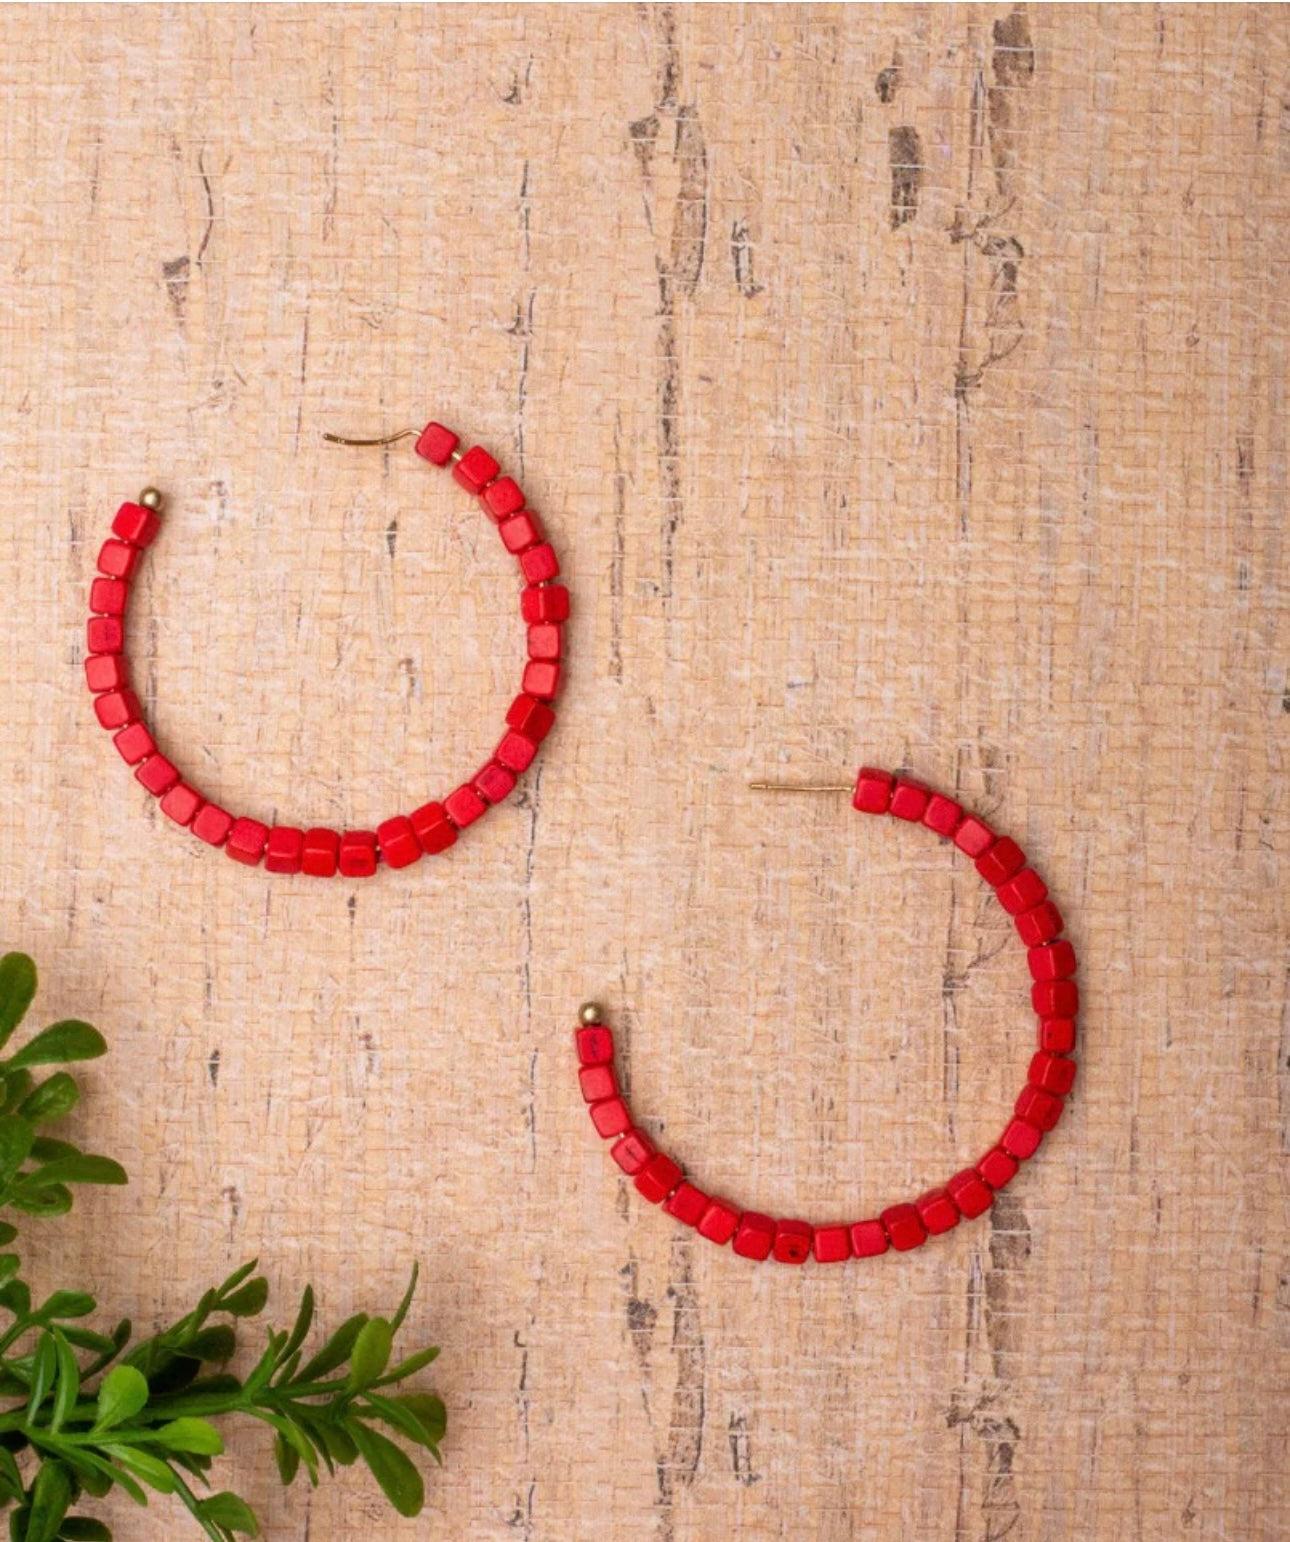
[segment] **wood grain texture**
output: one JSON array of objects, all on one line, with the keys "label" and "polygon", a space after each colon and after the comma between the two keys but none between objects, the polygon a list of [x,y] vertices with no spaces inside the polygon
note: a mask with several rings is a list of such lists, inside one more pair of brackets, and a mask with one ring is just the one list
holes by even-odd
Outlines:
[{"label": "wood grain texture", "polygon": [[[87,1015],[111,1038],[74,1125],[134,1178],[33,1238],[37,1274],[88,1279],[113,1306],[156,1322],[244,1257],[262,1255],[281,1303],[308,1277],[329,1319],[396,1300],[413,1256],[425,1271],[415,1333],[440,1342],[451,1438],[422,1520],[398,1524],[361,1475],[281,1496],[262,1441],[237,1441],[228,1463],[276,1538],[631,1539],[1275,1539],[1289,1534],[1290,1339],[1286,504],[1290,209],[1290,12],[1268,7],[244,7],[0,8],[0,427],[7,507],[0,531],[7,692],[0,755],[5,942],[39,957],[43,1016]],[[912,1257],[803,1273],[746,1266],[643,1209],[587,1129],[567,1042],[578,1001],[601,997],[621,1030],[636,1107],[703,1180],[749,1203],[827,1220],[900,1198],[978,1154],[1000,1124],[1031,1047],[1023,964],[971,871],[918,832],[860,823],[840,800],[766,801],[744,788],[750,774],[847,774],[861,759],[900,765],[961,792],[1020,838],[1049,874],[1082,954],[1087,1010],[1080,1088],[1063,1127],[993,1215]],[[558,541],[575,598],[570,682],[558,731],[519,794],[443,860],[354,889],[250,874],[163,826],[96,730],[80,686],[81,612],[96,547],[116,502],[156,480],[170,505],[132,620],[132,646],[159,731],[214,795],[269,816],[364,823],[450,787],[491,745],[522,650],[510,564],[466,500],[409,455],[327,448],[321,430],[370,431],[434,415],[494,447],[524,481]],[[192,1529],[162,1505],[122,1534],[180,1539]]]}]

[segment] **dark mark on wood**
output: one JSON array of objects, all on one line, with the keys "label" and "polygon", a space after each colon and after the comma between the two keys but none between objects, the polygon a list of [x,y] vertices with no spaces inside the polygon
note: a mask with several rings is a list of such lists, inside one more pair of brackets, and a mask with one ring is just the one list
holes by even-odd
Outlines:
[{"label": "dark mark on wood", "polygon": [[750,239],[748,221],[741,218],[733,223],[731,238],[731,250],[736,286],[745,298],[753,298],[762,292],[763,286],[756,282],[754,274],[754,250]]},{"label": "dark mark on wood", "polygon": [[992,157],[999,191],[1006,195],[1011,191],[1012,177],[1017,165],[1017,149],[1024,123],[1023,91],[1031,84],[1035,71],[1035,54],[1025,9],[1019,6],[1010,15],[994,22],[991,61],[994,83],[988,92],[988,124]]},{"label": "dark mark on wood", "polygon": [[888,137],[888,146],[891,177],[891,207],[890,216],[892,228],[896,229],[916,217],[923,170],[921,140],[917,130],[907,124],[890,129]]},{"label": "dark mark on wood", "polygon": [[902,69],[899,53],[895,53],[891,64],[878,73],[875,83],[875,90],[880,101],[884,104],[892,103],[902,82]]},{"label": "dark mark on wood", "polygon": [[398,521],[397,516],[390,520],[386,528],[385,536],[388,554],[391,559],[395,556],[398,528]]},{"label": "dark mark on wood", "polygon": [[760,1481],[761,1475],[753,1470],[747,1419],[745,1415],[732,1413],[729,1420],[728,1433],[733,1473],[736,1481],[747,1487]]},{"label": "dark mark on wood", "polygon": [[669,1542],[673,1534],[673,1508],[677,1488],[692,1484],[701,1458],[705,1411],[705,1374],[706,1354],[698,1303],[692,1276],[692,1241],[682,1232],[673,1237],[671,1249],[672,1280],[666,1292],[673,1308],[672,1350],[677,1364],[666,1447],[656,1463],[660,1542]]},{"label": "dark mark on wood", "polygon": [[162,270],[170,301],[177,322],[181,327],[185,321],[185,310],[189,277],[190,260],[185,254],[163,263]]},{"label": "dark mark on wood", "polygon": [[221,1053],[218,1048],[214,1048],[209,1055],[207,1064],[208,1074],[212,1087],[216,1087],[218,1083],[221,1059]]}]

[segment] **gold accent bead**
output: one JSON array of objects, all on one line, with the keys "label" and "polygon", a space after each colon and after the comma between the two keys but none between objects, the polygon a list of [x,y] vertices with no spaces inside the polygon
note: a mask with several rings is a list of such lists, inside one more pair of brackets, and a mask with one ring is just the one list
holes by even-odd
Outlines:
[{"label": "gold accent bead", "polygon": [[152,486],[143,489],[137,498],[140,505],[155,512],[159,512],[164,501],[164,496],[160,490]]},{"label": "gold accent bead", "polygon": [[602,1008],[596,1002],[587,1002],[580,1007],[578,1016],[581,1024],[585,1026],[593,1026],[601,1024],[603,1020]]}]

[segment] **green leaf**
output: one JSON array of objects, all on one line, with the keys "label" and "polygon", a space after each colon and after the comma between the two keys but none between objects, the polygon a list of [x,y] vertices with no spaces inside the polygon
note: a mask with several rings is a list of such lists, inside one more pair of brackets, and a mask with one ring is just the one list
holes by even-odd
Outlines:
[{"label": "green leaf", "polygon": [[297,1475],[300,1465],[300,1457],[297,1449],[288,1443],[280,1433],[274,1436],[273,1448],[275,1460],[283,1487],[289,1487]]},{"label": "green leaf", "polygon": [[37,1415],[54,1382],[58,1369],[57,1347],[51,1332],[41,1332],[32,1360],[30,1389],[27,1408],[27,1423],[34,1423]]},{"label": "green leaf", "polygon": [[418,1351],[399,1362],[383,1375],[378,1385],[392,1385],[406,1379],[436,1360],[441,1352],[438,1346],[431,1346]]},{"label": "green leaf", "polygon": [[9,1311],[17,1318],[25,1318],[30,1312],[31,1297],[29,1288],[20,1278],[12,1278],[0,1287],[0,1305]]},{"label": "green leaf", "polygon": [[110,1529],[101,1521],[88,1517],[69,1517],[64,1521],[58,1536],[66,1542],[112,1542],[113,1535]]},{"label": "green leaf", "polygon": [[0,1222],[0,1247],[6,1246],[13,1241],[18,1236],[17,1228],[6,1222]]},{"label": "green leaf", "polygon": [[175,1492],[179,1481],[171,1468],[165,1461],[135,1447],[113,1442],[103,1443],[102,1450],[124,1469],[161,1493],[169,1494]]},{"label": "green leaf", "polygon": [[248,1317],[257,1315],[263,1311],[267,1302],[269,1289],[267,1279],[261,1276],[251,1280],[220,1300],[220,1309],[238,1317]]},{"label": "green leaf", "polygon": [[25,1496],[25,1485],[13,1454],[6,1448],[0,1445],[0,1492],[7,1494],[10,1501],[21,1501]]},{"label": "green leaf", "polygon": [[12,1253],[0,1254],[0,1283],[12,1278],[17,1274],[21,1264],[19,1255]]},{"label": "green leaf", "polygon": [[128,1183],[128,1177],[119,1163],[102,1155],[78,1154],[53,1160],[33,1172],[23,1176],[20,1187],[23,1194],[41,1190],[51,1185],[73,1183],[124,1185]]},{"label": "green leaf", "polygon": [[34,1135],[31,1125],[27,1120],[17,1115],[0,1115],[0,1186],[7,1185],[17,1172],[30,1153]]},{"label": "green leaf", "polygon": [[186,1347],[188,1352],[204,1363],[223,1364],[231,1359],[236,1349],[236,1335],[231,1325],[219,1324],[202,1330],[192,1338]]},{"label": "green leaf", "polygon": [[82,1154],[76,1146],[68,1142],[45,1135],[37,1135],[33,1141],[31,1152],[31,1159],[42,1164],[57,1158]]},{"label": "green leaf", "polygon": [[50,1025],[25,1044],[8,1062],[10,1069],[20,1069],[43,1064],[72,1062],[97,1058],[106,1053],[107,1045],[102,1035],[89,1024],[73,1019],[66,1019]]},{"label": "green leaf", "polygon": [[222,1454],[224,1447],[222,1437],[214,1425],[205,1419],[193,1417],[181,1417],[167,1423],[151,1433],[149,1438],[169,1450],[203,1456],[216,1456]]},{"label": "green leaf", "polygon": [[35,964],[28,955],[11,951],[0,958],[0,1049],[5,1044],[24,1017],[37,989],[37,974]]},{"label": "green leaf", "polygon": [[348,1466],[358,1459],[358,1449],[347,1427],[332,1420],[319,1422],[318,1432],[330,1457],[342,1466]]},{"label": "green leaf", "polygon": [[346,1426],[364,1460],[390,1503],[401,1516],[410,1517],[418,1515],[424,1504],[424,1483],[418,1470],[409,1457],[390,1440],[359,1420],[350,1420]]},{"label": "green leaf", "polygon": [[34,1085],[34,1078],[29,1070],[10,1071],[3,1073],[3,1098],[0,1102],[0,1114],[14,1113],[29,1094]]},{"label": "green leaf", "polygon": [[79,1396],[81,1381],[79,1364],[71,1345],[61,1331],[56,1329],[51,1332],[57,1350],[58,1372],[55,1395],[50,1421],[50,1430],[56,1432],[60,1430],[72,1412]]},{"label": "green leaf", "polygon": [[312,1286],[307,1284],[304,1290],[294,1325],[278,1356],[278,1363],[281,1364],[288,1360],[301,1346],[313,1321],[315,1302]]},{"label": "green leaf", "polygon": [[[407,1399],[388,1399],[369,1392],[364,1401],[365,1407],[407,1439],[420,1446],[435,1447],[442,1436],[442,1427],[446,1420],[446,1415],[440,1403],[437,1415],[434,1410],[427,1411],[426,1417],[432,1419],[439,1427],[439,1433],[432,1438],[423,1422],[421,1412],[407,1405]],[[430,1398],[430,1394],[422,1394],[425,1398]],[[437,1403],[437,1399],[430,1400]]]},{"label": "green leaf", "polygon": [[297,1383],[306,1383],[321,1379],[347,1360],[358,1336],[369,1319],[367,1314],[359,1313],[346,1320],[308,1363],[302,1368],[297,1378]]},{"label": "green leaf", "polygon": [[59,1461],[43,1461],[32,1487],[30,1510],[24,1542],[54,1542],[72,1499],[71,1479],[67,1470]]},{"label": "green leaf", "polygon": [[35,1087],[26,1097],[20,1106],[18,1112],[33,1123],[48,1122],[62,1117],[74,1108],[79,1100],[80,1093],[77,1083],[69,1073],[57,1072]]},{"label": "green leaf", "polygon": [[[233,1291],[253,1274],[259,1259],[253,1259],[240,1266],[215,1290],[208,1292],[209,1302],[208,1310],[225,1296]],[[206,1296],[203,1296],[203,1305],[206,1305]]]},{"label": "green leaf", "polygon": [[105,1377],[99,1389],[97,1401],[97,1414],[94,1426],[95,1431],[107,1430],[137,1415],[147,1403],[149,1394],[148,1384],[142,1373],[133,1366],[124,1364],[113,1368]]},{"label": "green leaf", "polygon": [[14,1208],[25,1214],[40,1218],[49,1218],[65,1214],[73,1207],[73,1195],[68,1188],[60,1184],[55,1184],[46,1189],[27,1190],[19,1186],[11,1193],[7,1202]]},{"label": "green leaf", "polygon": [[415,1295],[419,1277],[419,1263],[414,1262],[411,1272],[409,1281],[402,1299],[391,1322],[391,1327],[396,1334],[403,1325]]},{"label": "green leaf", "polygon": [[200,1519],[208,1521],[229,1531],[243,1534],[254,1538],[259,1536],[259,1527],[254,1513],[244,1500],[228,1491],[214,1494],[198,1503],[196,1513]]},{"label": "green leaf", "polygon": [[389,1400],[406,1408],[414,1415],[424,1432],[427,1443],[438,1446],[446,1435],[447,1418],[445,1405],[437,1395],[424,1392],[413,1392],[400,1395]]},{"label": "green leaf", "polygon": [[387,1366],[392,1348],[393,1334],[390,1323],[382,1318],[376,1317],[369,1320],[360,1331],[353,1348],[348,1382],[352,1388],[359,1389],[369,1386],[379,1378]]},{"label": "green leaf", "polygon": [[53,1293],[40,1307],[37,1315],[41,1320],[73,1319],[83,1317],[94,1311],[96,1306],[96,1299],[87,1293],[62,1290]]}]

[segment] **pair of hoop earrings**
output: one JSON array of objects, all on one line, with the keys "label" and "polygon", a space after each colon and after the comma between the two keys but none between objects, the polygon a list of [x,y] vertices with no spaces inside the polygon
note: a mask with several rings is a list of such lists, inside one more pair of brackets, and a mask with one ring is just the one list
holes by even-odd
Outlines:
[{"label": "pair of hoop earrings", "polygon": [[[172,821],[240,863],[277,873],[354,878],[373,876],[379,864],[398,869],[449,849],[462,832],[510,794],[554,725],[564,657],[563,626],[571,611],[557,556],[518,484],[478,445],[462,451],[457,434],[433,421],[416,436],[415,452],[435,466],[450,467],[454,480],[478,500],[521,572],[520,612],[527,627],[527,655],[519,692],[507,714],[505,732],[483,767],[448,795],[364,830],[282,826],[232,814],[204,796],[158,747],[131,684],[125,649],[125,621],[132,577],[161,527],[162,494],[150,487],[118,509],[91,582],[85,672],[96,715],[126,765]],[[851,792],[855,810],[922,825],[969,857],[1011,919],[1027,952],[1039,1043],[1011,1118],[994,1147],[943,1184],[858,1222],[817,1224],[750,1211],[702,1189],[636,1125],[615,1074],[613,1036],[596,1004],[583,1006],[574,1035],[580,1085],[594,1127],[642,1196],[717,1245],[729,1244],[740,1257],[799,1265],[812,1257],[821,1264],[908,1250],[985,1212],[1058,1122],[1075,1077],[1076,956],[1046,885],[1014,839],[997,833],[954,799],[909,778],[863,766],[854,785],[796,789]],[[385,445],[418,433],[408,429],[383,438],[353,439],[324,435],[335,444]]]}]

